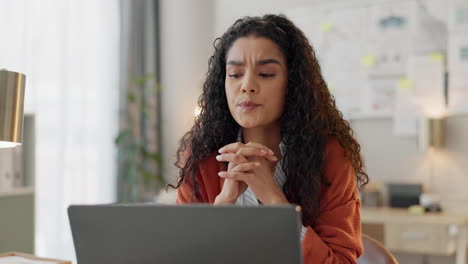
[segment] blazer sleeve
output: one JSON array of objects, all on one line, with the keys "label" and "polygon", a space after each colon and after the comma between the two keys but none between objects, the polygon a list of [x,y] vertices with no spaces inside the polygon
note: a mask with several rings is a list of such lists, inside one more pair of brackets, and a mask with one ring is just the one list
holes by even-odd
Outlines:
[{"label": "blazer sleeve", "polygon": [[214,203],[215,198],[219,193],[221,189],[221,184],[219,178],[218,173],[222,168],[219,162],[215,159],[216,153],[214,153],[205,160],[199,163],[198,169],[196,171],[196,175],[195,180],[198,186],[198,190],[200,194],[200,199],[196,200],[194,196],[192,198],[192,193],[195,185],[191,182],[191,179],[186,179],[177,190],[177,195],[176,204],[193,203]]},{"label": "blazer sleeve", "polygon": [[344,155],[343,149],[337,141],[333,139],[326,146],[324,160],[325,164],[324,171],[326,179],[331,185],[322,185],[320,204],[320,213],[313,226],[308,226],[305,236],[302,242],[302,250],[305,264],[325,263],[329,264],[342,263],[357,263],[357,259],[362,253],[363,249],[361,237],[360,206],[360,202],[357,190],[354,170],[351,164]]}]

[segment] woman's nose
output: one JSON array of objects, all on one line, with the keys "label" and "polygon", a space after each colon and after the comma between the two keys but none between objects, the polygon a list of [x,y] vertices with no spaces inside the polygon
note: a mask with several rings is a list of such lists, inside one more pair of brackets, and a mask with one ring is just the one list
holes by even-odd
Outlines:
[{"label": "woman's nose", "polygon": [[245,75],[244,81],[242,84],[241,89],[242,93],[257,93],[259,89],[258,85],[252,74],[247,74],[249,75]]}]

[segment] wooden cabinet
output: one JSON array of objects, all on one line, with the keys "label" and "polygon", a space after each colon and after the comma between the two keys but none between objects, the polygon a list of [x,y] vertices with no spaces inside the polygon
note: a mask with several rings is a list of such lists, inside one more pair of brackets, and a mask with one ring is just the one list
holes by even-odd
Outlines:
[{"label": "wooden cabinet", "polygon": [[375,238],[384,244],[386,248],[394,252],[400,252],[433,255],[449,255],[456,254],[456,264],[466,264],[466,254],[468,230],[468,215],[460,215],[445,213],[430,213],[420,216],[408,214],[407,210],[403,209],[385,208],[364,208],[361,209],[361,216],[363,227],[363,232]]},{"label": "wooden cabinet", "polygon": [[0,193],[0,253],[11,251],[19,251],[27,253],[34,253],[34,190],[31,188],[23,188],[7,193]]},{"label": "wooden cabinet", "polygon": [[455,253],[456,247],[456,236],[449,233],[450,225],[444,224],[433,224],[423,223],[425,224],[410,223],[406,224],[402,223],[389,223],[384,226],[384,243],[388,249],[397,252],[419,253],[424,254],[430,253],[436,255],[451,255]]}]

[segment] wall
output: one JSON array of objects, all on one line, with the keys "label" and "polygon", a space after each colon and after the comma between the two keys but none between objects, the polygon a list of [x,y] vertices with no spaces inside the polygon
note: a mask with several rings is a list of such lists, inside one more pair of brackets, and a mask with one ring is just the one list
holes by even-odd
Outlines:
[{"label": "wall", "polygon": [[213,23],[214,6],[212,0],[182,0],[178,1],[168,0],[161,0],[160,5],[160,20],[161,60],[160,64],[162,92],[161,104],[162,110],[162,141],[163,154],[165,158],[163,175],[172,182],[176,180],[177,170],[173,165],[179,140],[188,129],[193,125],[194,113],[198,98],[201,93],[205,74],[208,68],[208,60],[213,51]]}]

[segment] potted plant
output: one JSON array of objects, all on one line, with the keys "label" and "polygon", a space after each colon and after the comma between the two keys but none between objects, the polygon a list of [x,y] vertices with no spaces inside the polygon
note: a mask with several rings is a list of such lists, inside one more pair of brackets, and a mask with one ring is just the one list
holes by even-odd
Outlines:
[{"label": "potted plant", "polygon": [[118,170],[119,202],[142,202],[153,201],[160,189],[167,184],[161,174],[163,161],[162,156],[158,151],[160,128],[159,130],[158,119],[157,98],[161,90],[160,85],[156,83],[153,74],[146,74],[133,80],[126,94],[124,107],[121,120],[121,129],[115,139],[115,143],[118,149]]}]

